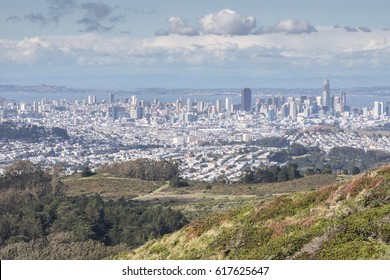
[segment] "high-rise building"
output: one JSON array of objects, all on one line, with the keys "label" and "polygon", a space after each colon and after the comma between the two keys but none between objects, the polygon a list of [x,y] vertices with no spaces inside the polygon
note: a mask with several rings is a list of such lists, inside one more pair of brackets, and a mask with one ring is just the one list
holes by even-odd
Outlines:
[{"label": "high-rise building", "polygon": [[247,111],[247,112],[251,110],[251,89],[249,88],[244,88],[241,95],[241,110],[243,111]]},{"label": "high-rise building", "polygon": [[203,112],[205,109],[205,103],[203,101],[199,101],[198,103],[197,101],[197,111],[199,112]]},{"label": "high-rise building", "polygon": [[33,102],[32,111],[36,113],[38,113],[39,109],[39,103],[37,102]]},{"label": "high-rise building", "polygon": [[330,108],[330,89],[329,80],[327,79],[324,80],[323,90],[323,94],[322,105],[326,107],[328,111]]},{"label": "high-rise building", "polygon": [[111,93],[109,95],[109,101],[108,99],[109,103],[114,103],[114,95],[115,94]]},{"label": "high-rise building", "polygon": [[225,103],[226,111],[229,113],[231,113],[233,109],[232,108],[232,103],[233,105],[232,100],[232,98],[228,97],[225,99]]},{"label": "high-rise building", "polygon": [[216,109],[218,114],[221,114],[222,112],[222,100],[218,99],[216,101]]},{"label": "high-rise building", "polygon": [[177,99],[175,103],[176,111],[177,112],[179,112],[180,111],[182,107],[182,103],[181,99]]},{"label": "high-rise building", "polygon": [[96,96],[94,95],[89,95],[88,98],[88,104],[96,104]]},{"label": "high-rise building", "polygon": [[192,101],[189,97],[187,100],[187,112],[193,112],[193,108]]},{"label": "high-rise building", "polygon": [[334,96],[333,99],[333,108],[335,112],[342,112],[343,110],[341,100],[341,96]]},{"label": "high-rise building", "polygon": [[347,106],[347,101],[346,92],[342,92],[341,97],[341,105],[342,111],[345,111]]},{"label": "high-rise building", "polygon": [[133,107],[137,106],[138,100],[137,96],[133,95],[132,97],[131,95],[131,104]]},{"label": "high-rise building", "polygon": [[130,118],[135,119],[142,119],[144,115],[144,109],[141,107],[137,107],[130,110]]},{"label": "high-rise building", "polygon": [[289,105],[289,117],[292,119],[296,119],[297,117],[297,104],[294,102],[290,102]]},{"label": "high-rise building", "polygon": [[384,113],[384,106],[383,102],[381,102],[375,101],[374,104],[373,113],[373,117],[378,118]]}]

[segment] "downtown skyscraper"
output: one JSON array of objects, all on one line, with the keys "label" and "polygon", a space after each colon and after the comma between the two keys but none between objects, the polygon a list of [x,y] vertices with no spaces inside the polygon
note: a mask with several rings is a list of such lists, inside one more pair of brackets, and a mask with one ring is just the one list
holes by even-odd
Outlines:
[{"label": "downtown skyscraper", "polygon": [[326,109],[328,112],[330,109],[331,100],[330,95],[330,89],[329,80],[325,78],[323,88],[323,92],[322,105],[327,108]]},{"label": "downtown skyscraper", "polygon": [[241,111],[247,111],[247,112],[251,110],[251,89],[249,88],[244,88],[241,94]]}]

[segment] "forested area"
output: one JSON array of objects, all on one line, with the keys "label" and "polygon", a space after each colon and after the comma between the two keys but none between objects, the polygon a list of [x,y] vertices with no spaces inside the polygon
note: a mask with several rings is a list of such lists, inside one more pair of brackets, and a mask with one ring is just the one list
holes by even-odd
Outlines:
[{"label": "forested area", "polygon": [[65,185],[46,172],[42,170],[40,166],[26,161],[19,161],[8,167],[4,176],[0,178],[0,259],[70,259],[100,259],[122,250],[127,247],[135,247],[143,244],[151,238],[156,238],[179,229],[187,223],[186,218],[180,212],[160,206],[148,206],[122,198],[115,200],[104,201],[99,195],[70,197],[64,195]]},{"label": "forested area", "polygon": [[241,182],[246,184],[255,183],[262,183],[281,182],[301,178],[302,176],[298,170],[298,166],[295,164],[291,164],[282,167],[276,166],[272,166],[265,168],[259,168],[252,170],[246,170],[243,174],[241,178]]},{"label": "forested area", "polygon": [[20,140],[32,142],[38,142],[44,138],[53,137],[58,137],[64,140],[69,139],[69,136],[66,129],[55,127],[51,128],[47,128],[34,125],[22,124],[18,124],[10,122],[0,123],[0,140]]},{"label": "forested area", "polygon": [[164,160],[158,161],[143,158],[140,159],[118,163],[114,163],[106,164],[99,168],[98,172],[103,173],[107,173],[115,176],[135,178],[143,180],[160,181],[165,181],[171,179],[179,174],[179,166],[177,162]]},{"label": "forested area", "polygon": [[305,147],[299,144],[293,143],[289,147],[276,152],[271,152],[268,158],[271,162],[275,162],[279,164],[297,164],[300,170],[313,170],[317,173],[326,173],[330,170],[336,172],[346,171],[351,174],[357,167],[361,170],[366,170],[388,163],[390,160],[390,154],[382,151],[370,150],[366,151],[362,149],[350,147],[334,147],[327,153],[319,148],[317,147]]}]

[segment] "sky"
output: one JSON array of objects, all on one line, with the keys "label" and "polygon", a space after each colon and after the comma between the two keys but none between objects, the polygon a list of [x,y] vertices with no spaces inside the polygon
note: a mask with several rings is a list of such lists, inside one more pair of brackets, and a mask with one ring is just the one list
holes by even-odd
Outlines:
[{"label": "sky", "polygon": [[390,19],[388,15],[390,0],[355,1],[335,0],[322,1],[300,0],[291,1],[273,0],[208,1],[148,0],[136,1],[114,0],[0,0],[0,84],[36,84],[45,83],[79,87],[114,88],[118,89],[144,87],[196,88],[223,87],[309,87],[321,84],[323,79],[329,78],[335,86],[390,86]]}]

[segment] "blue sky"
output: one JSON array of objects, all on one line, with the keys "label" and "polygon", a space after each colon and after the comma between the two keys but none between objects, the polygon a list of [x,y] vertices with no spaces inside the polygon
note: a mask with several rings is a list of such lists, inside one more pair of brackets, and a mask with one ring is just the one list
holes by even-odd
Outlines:
[{"label": "blue sky", "polygon": [[388,16],[390,2],[383,0],[361,1],[313,1],[307,0],[285,1],[280,0],[266,1],[199,0],[195,2],[172,0],[165,1],[83,0],[0,0],[0,83],[57,83],[72,86],[140,87],[161,86],[177,87],[194,87],[271,86],[288,86],[294,81],[294,86],[309,86],[326,77],[337,79],[341,87],[345,81],[347,86],[377,85],[390,85],[387,77],[390,72],[390,23]]}]

